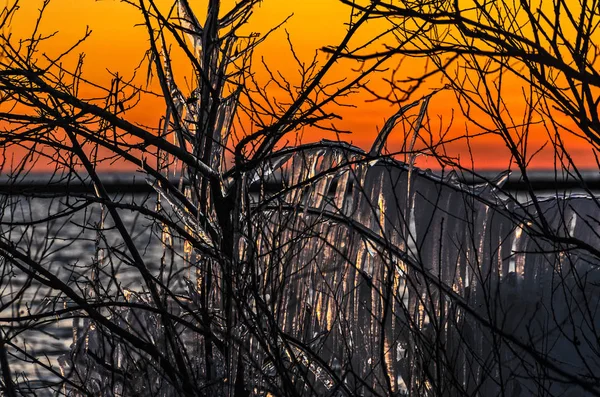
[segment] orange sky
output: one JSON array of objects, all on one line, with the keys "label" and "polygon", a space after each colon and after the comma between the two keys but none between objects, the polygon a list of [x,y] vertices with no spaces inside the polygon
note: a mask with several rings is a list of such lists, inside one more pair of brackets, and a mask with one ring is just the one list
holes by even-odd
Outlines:
[{"label": "orange sky", "polygon": [[[135,25],[142,22],[141,16],[133,7],[115,0],[51,0],[42,24],[42,31],[46,33],[58,31],[58,35],[42,47],[50,54],[60,53],[85,33],[87,25],[93,31],[92,35],[80,49],[86,53],[84,72],[87,78],[102,84],[109,84],[111,77],[107,70],[129,77],[142,58],[147,47],[147,34],[144,27]],[[265,0],[254,14],[250,30],[264,32],[293,13],[292,17],[285,27],[290,34],[300,58],[310,59],[316,49],[326,45],[336,44],[345,32],[344,22],[348,19],[348,9],[336,0]],[[337,125],[345,129],[351,129],[353,134],[343,136],[358,145],[367,148],[374,139],[377,129],[383,125],[386,117],[394,113],[396,107],[380,102],[364,102],[365,96],[358,96],[353,99],[356,108],[342,111],[343,121]],[[498,139],[478,138],[470,142],[477,168],[498,169],[507,167],[509,159],[507,151]],[[279,31],[264,43],[258,55],[263,55],[270,66],[289,76],[293,76],[295,72],[283,31]],[[454,123],[451,129],[451,136],[463,135],[466,127],[450,92],[435,95],[430,103],[429,112],[434,124],[441,118],[442,124],[447,125],[454,107]],[[21,8],[13,22],[11,33],[18,37],[28,37],[42,0],[21,0]],[[149,125],[155,125],[163,111],[163,102],[153,100],[133,110],[127,115],[130,119]],[[595,163],[590,148],[575,138],[568,141],[573,155],[581,167],[593,167]],[[467,145],[462,141],[448,146],[449,153],[460,156],[464,160],[469,158]],[[552,166],[553,152],[544,152],[532,166],[547,168]],[[391,151],[400,147],[403,133],[400,129],[390,136],[389,147]],[[546,138],[538,129],[531,137],[532,151],[542,145]],[[418,62],[405,62],[402,69],[413,75],[418,73]],[[505,97],[518,108],[522,98],[517,86],[511,98]],[[315,133],[309,131],[305,135],[308,139],[335,138],[322,132]],[[340,76],[349,71],[350,62],[334,70]],[[373,77],[373,84],[384,91],[385,85]],[[468,132],[475,135],[478,130],[471,125]],[[435,167],[434,163],[424,162],[420,165]],[[366,37],[372,32],[364,30],[361,37]],[[172,0],[162,0],[157,3],[167,4]],[[441,84],[439,80],[432,83],[433,87]]]}]

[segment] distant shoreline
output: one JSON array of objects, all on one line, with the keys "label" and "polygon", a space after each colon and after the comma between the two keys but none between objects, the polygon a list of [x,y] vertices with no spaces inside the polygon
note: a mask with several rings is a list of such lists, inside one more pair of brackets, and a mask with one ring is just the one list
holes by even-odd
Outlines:
[{"label": "distant shoreline", "polygon": [[[93,193],[94,189],[90,181],[83,181],[77,180],[68,182],[51,173],[31,173],[24,177],[20,177],[17,181],[12,180],[6,175],[0,173],[0,195],[15,195],[31,193],[52,193],[56,194],[79,193]],[[146,181],[147,176],[141,173],[131,172],[112,172],[99,174],[108,193],[139,194],[152,192],[155,190]],[[562,177],[556,178],[553,170],[529,171],[528,176],[533,190],[550,192],[559,191],[584,191],[581,183],[573,177]],[[529,190],[520,173],[513,172],[503,186],[503,190],[515,192]],[[600,191],[600,172],[589,170],[581,172],[587,188],[592,191]],[[459,176],[458,180],[469,185],[481,183],[485,180],[471,176],[463,177]],[[492,179],[502,171],[484,171],[479,174],[486,179]],[[281,182],[271,181],[264,186],[268,190],[276,190],[281,187]],[[180,178],[176,177],[169,178],[176,184]]]}]

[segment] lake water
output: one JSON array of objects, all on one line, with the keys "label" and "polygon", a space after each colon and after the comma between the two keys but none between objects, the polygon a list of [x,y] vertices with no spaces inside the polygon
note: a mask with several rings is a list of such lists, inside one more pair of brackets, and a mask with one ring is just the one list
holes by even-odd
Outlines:
[{"label": "lake water", "polygon": [[[0,196],[1,215],[0,235],[18,245],[21,249],[28,247],[28,255],[81,295],[94,299],[96,287],[104,288],[103,293],[117,295],[117,289],[140,290],[141,284],[138,270],[121,260],[126,248],[110,217],[106,215],[101,236],[95,230],[102,218],[102,208],[100,204],[85,205],[82,198],[63,196],[33,199],[22,195]],[[41,379],[57,379],[51,372],[33,364],[27,356],[36,357],[58,372],[57,358],[67,352],[73,340],[74,327],[79,320],[58,320],[53,315],[41,320],[20,323],[7,321],[10,317],[51,313],[69,305],[66,297],[30,278],[25,271],[16,268],[0,259],[0,298],[3,308],[0,314],[3,333],[16,346],[9,349],[9,360],[14,379],[20,383],[26,379],[33,386],[38,385]],[[136,212],[126,209],[118,209],[120,215],[149,269],[176,290],[183,286],[183,273],[168,275],[168,271],[181,270],[183,261],[175,255],[166,267],[161,267],[164,250],[160,238],[162,231],[160,225]],[[125,206],[138,206],[153,210],[156,205],[155,195],[147,194],[114,195],[115,201]],[[95,267],[97,247],[112,247],[112,252],[106,249],[99,250],[101,266]]]}]

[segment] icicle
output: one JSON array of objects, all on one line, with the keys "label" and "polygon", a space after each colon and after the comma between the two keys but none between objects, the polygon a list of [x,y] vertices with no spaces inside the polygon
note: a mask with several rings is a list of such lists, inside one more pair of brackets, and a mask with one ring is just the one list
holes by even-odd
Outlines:
[{"label": "icicle", "polygon": [[196,52],[196,55],[199,59],[202,49],[202,43],[203,29],[192,10],[187,0],[177,0],[178,11],[182,27],[186,29],[187,33],[186,35]]},{"label": "icicle", "polygon": [[384,125],[381,130],[378,134],[369,152],[369,156],[375,157],[380,155],[389,135],[398,122],[399,119],[409,110],[419,104],[420,100],[419,100],[402,107],[393,115],[387,119]]},{"label": "icicle", "polygon": [[[201,239],[204,244],[209,248],[213,248],[214,244],[211,239],[209,234],[199,224],[189,213],[185,207],[177,202],[167,191],[160,187],[156,181],[147,180],[147,183],[151,185],[170,205],[187,227],[187,230],[193,231],[191,232]],[[215,225],[208,220],[211,227],[215,228]]]},{"label": "icicle", "polygon": [[[242,87],[236,88],[233,93],[223,100],[218,110],[218,116],[213,133],[213,150],[209,166],[223,172],[226,170],[224,150],[227,146],[234,118],[238,105]],[[199,108],[200,104],[195,107]]]},{"label": "icicle", "polygon": [[267,182],[271,178],[274,176],[275,172],[279,171],[284,164],[292,157],[292,154],[288,154],[284,155],[278,156],[273,159],[265,161],[261,168],[253,171],[251,175],[248,179],[250,185],[260,180]]}]

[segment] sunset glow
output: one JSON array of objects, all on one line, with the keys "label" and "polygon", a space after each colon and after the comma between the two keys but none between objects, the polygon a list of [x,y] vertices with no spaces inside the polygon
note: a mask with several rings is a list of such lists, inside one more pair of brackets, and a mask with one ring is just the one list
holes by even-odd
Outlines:
[{"label": "sunset glow", "polygon": [[[92,82],[108,87],[112,78],[111,73],[118,73],[125,80],[131,79],[138,64],[143,66],[136,72],[135,84],[143,84],[147,71],[147,62],[143,62],[148,45],[148,35],[139,12],[132,6],[116,0],[53,0],[47,8],[40,29],[41,34],[57,33],[43,45],[43,51],[55,56],[66,50],[86,34],[86,29],[91,29],[91,36],[78,48],[77,53],[85,53],[84,76]],[[253,16],[247,31],[265,33],[291,15],[287,23],[260,46],[255,55],[255,70],[258,79],[266,80],[268,76],[260,62],[262,56],[270,68],[293,80],[297,73],[286,37],[288,31],[297,55],[308,62],[321,47],[338,44],[344,34],[349,16],[349,9],[337,0],[319,1],[315,0],[291,1],[266,0]],[[363,91],[347,99],[354,106],[335,109],[342,119],[336,123],[337,128],[353,132],[343,138],[367,149],[386,119],[396,111],[398,106],[380,101],[368,101],[373,97]],[[508,167],[510,156],[502,141],[496,136],[482,136],[470,140],[470,153],[465,138],[446,145],[448,154],[459,157],[464,165],[469,166],[472,160],[477,169],[502,169]],[[449,128],[446,140],[467,134],[474,136],[481,132],[477,127],[467,122],[451,92],[443,91],[432,98],[428,111],[434,135]],[[164,112],[164,101],[148,96],[126,114],[127,119],[155,128]],[[20,9],[13,21],[11,33],[16,37],[25,38],[30,36],[43,1],[28,0],[20,2]],[[581,139],[565,135],[566,144],[579,167],[594,168],[596,164],[590,144]],[[522,118],[523,106],[522,86],[515,82],[513,90],[502,98],[515,110],[514,119]],[[529,135],[530,152],[536,152],[549,139],[542,123],[531,125]],[[388,92],[388,84],[382,80],[390,77],[392,69],[396,68],[399,58],[387,64],[390,70],[370,77],[370,87],[381,93]],[[396,77],[416,76],[423,67],[422,60],[404,60]],[[546,149],[536,156],[530,165],[537,168],[553,168],[554,152]],[[392,153],[402,147],[403,135],[400,125],[389,138],[388,150]],[[336,139],[334,134],[316,130],[305,130],[303,140]],[[335,68],[336,78],[350,73],[355,64],[348,60]],[[360,33],[354,43],[358,44],[381,29],[373,24]],[[433,78],[427,87],[416,93],[415,97],[444,86],[439,78]],[[182,76],[189,72],[181,55],[174,54]],[[435,162],[422,158],[418,164],[424,167],[438,168]],[[65,58],[65,66],[75,67],[77,60],[75,56]],[[169,0],[161,0],[156,3],[164,10],[168,10]],[[191,2],[196,5],[201,18],[205,2]],[[93,96],[93,90],[84,95]],[[151,86],[157,93],[159,87]]]}]

